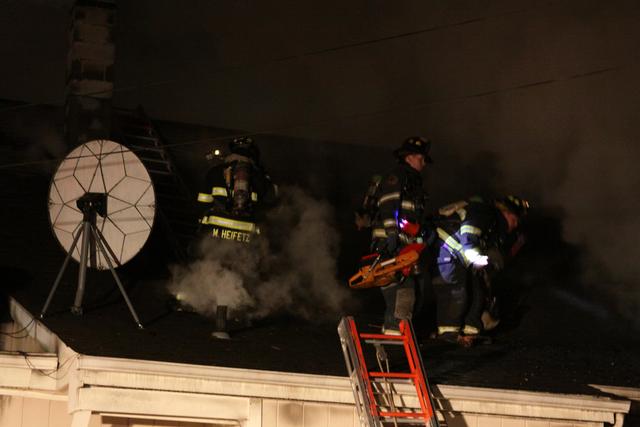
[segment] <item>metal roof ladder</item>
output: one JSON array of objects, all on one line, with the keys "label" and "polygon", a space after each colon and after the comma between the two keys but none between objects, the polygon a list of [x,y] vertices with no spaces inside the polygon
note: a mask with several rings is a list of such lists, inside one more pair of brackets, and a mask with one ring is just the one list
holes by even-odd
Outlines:
[{"label": "metal roof ladder", "polygon": [[[338,331],[360,421],[362,427],[415,426],[440,427],[434,408],[434,400],[431,393],[419,350],[416,344],[413,328],[409,320],[401,320],[400,325],[400,335],[389,335],[377,333],[364,333],[358,332],[354,319],[350,317],[343,317],[338,327]],[[406,366],[402,364],[403,368],[401,372],[392,372],[391,367],[398,365],[391,363],[389,355],[403,354],[406,359]],[[378,368],[373,370],[367,367],[366,356],[371,356],[371,345],[375,351],[375,357]],[[395,349],[384,350],[389,346],[395,347]]]},{"label": "metal roof ladder", "polygon": [[196,235],[198,226],[197,219],[199,215],[195,197],[183,180],[167,147],[163,138],[151,119],[147,116],[140,106],[136,111],[117,110],[119,136],[124,139],[124,144],[135,153],[146,167],[152,179],[158,203],[158,211],[163,228],[167,237],[172,244],[179,260],[184,261],[187,257],[187,248]]}]

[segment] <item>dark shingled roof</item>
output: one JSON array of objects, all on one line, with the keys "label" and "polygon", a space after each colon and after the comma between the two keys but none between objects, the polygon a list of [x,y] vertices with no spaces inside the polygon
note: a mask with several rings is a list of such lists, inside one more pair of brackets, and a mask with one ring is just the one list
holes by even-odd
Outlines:
[{"label": "dark shingled roof", "polygon": [[[73,316],[68,309],[75,293],[77,265],[73,262],[55,297],[44,323],[74,350],[83,354],[326,375],[347,375],[336,331],[337,322],[311,323],[288,317],[264,319],[242,327],[232,324],[232,340],[212,340],[213,321],[194,313],[170,310],[164,284],[168,273],[163,261],[158,262],[150,241],[144,252],[120,271],[133,304],[146,327],[138,331],[108,271],[89,274],[83,317]],[[510,310],[496,334],[493,344],[464,349],[444,344],[429,338],[431,315],[416,319],[415,324],[428,374],[434,383],[554,392],[595,393],[588,385],[593,383],[637,387],[640,383],[640,342],[621,321],[613,315],[570,302],[571,294],[543,283],[537,283],[526,288],[526,292],[514,292],[510,302],[518,310]],[[48,177],[21,169],[0,170],[1,207],[0,214],[0,270],[4,288],[33,314],[39,313],[65,256],[52,234],[47,217]],[[363,328],[381,323],[382,302],[378,292],[372,289],[359,294],[368,310],[353,314]]]}]

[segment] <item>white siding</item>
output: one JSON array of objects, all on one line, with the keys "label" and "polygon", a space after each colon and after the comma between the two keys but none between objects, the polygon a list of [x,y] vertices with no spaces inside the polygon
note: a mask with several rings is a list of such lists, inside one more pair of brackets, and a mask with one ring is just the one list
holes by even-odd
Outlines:
[{"label": "white siding", "polygon": [[277,410],[278,402],[274,400],[263,400],[262,411],[262,427],[273,427],[277,426]]},{"label": "white siding", "polygon": [[67,412],[67,403],[63,401],[51,401],[43,399],[27,398],[12,396],[0,396],[0,427],[69,427],[71,424],[71,417]]},{"label": "white siding", "polygon": [[277,421],[277,427],[299,427],[303,426],[303,404],[301,403],[287,402],[278,402]]},{"label": "white siding", "polygon": [[305,404],[303,414],[303,425],[306,427],[330,427],[329,420],[329,412],[328,408],[324,405],[316,404]]},{"label": "white siding", "polygon": [[[262,427],[359,427],[357,414],[354,407],[347,405],[333,405],[305,402],[264,400],[262,407]],[[67,412],[67,403],[63,401],[51,401],[40,399],[9,396],[0,396],[0,427],[70,427],[72,418]],[[603,423],[532,419],[465,413],[448,412],[444,415],[449,427],[602,427]],[[103,416],[92,414],[88,427],[223,427],[217,424],[130,418]]]},{"label": "white siding", "polygon": [[66,401],[51,401],[49,409],[49,427],[67,427],[71,425],[72,416],[68,413],[68,405]]},{"label": "white siding", "polygon": [[[9,396],[0,396],[0,427],[71,427],[72,417],[67,411],[67,402]],[[217,427],[216,424],[195,423],[175,421],[111,417],[102,417],[98,414],[92,414],[88,427]]]},{"label": "white siding", "polygon": [[347,427],[358,426],[359,424],[357,415],[355,407],[345,406],[333,405],[329,407],[329,426],[334,427],[334,426]]},{"label": "white siding", "polygon": [[22,411],[24,398],[11,396],[0,396],[0,427],[9,427],[22,426]]},{"label": "white siding", "polygon": [[46,400],[27,398],[25,398],[22,405],[21,427],[38,427],[49,426],[49,410],[50,402]]},{"label": "white siding", "polygon": [[293,402],[269,400],[264,400],[262,408],[262,427],[359,427],[356,412],[354,406],[344,405],[333,405],[305,402]]}]

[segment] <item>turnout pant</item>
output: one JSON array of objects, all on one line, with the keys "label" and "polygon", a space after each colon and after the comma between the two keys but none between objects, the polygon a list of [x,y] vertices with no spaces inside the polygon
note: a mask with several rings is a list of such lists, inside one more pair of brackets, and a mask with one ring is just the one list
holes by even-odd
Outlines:
[{"label": "turnout pant", "polygon": [[411,275],[400,281],[392,283],[386,286],[381,288],[382,294],[385,301],[384,327],[387,329],[398,329],[400,320],[411,319],[413,313],[415,301],[415,296],[416,276]]},{"label": "turnout pant", "polygon": [[441,247],[437,259],[437,271],[440,276],[433,279],[433,286],[436,297],[438,334],[462,332],[467,335],[476,335],[482,330],[481,316],[484,308],[484,289],[477,279],[473,276],[472,271],[446,249]]}]

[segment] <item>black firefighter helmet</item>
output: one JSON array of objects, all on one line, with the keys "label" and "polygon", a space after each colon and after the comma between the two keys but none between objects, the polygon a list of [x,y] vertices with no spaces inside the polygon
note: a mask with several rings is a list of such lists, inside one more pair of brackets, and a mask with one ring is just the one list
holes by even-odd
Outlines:
[{"label": "black firefighter helmet", "polygon": [[393,154],[400,160],[404,159],[407,155],[412,154],[421,154],[424,156],[426,163],[433,163],[433,161],[429,154],[431,146],[431,142],[429,139],[419,136],[413,136],[405,139],[401,146],[395,150],[394,150]]},{"label": "black firefighter helmet", "polygon": [[229,142],[229,151],[232,153],[244,156],[258,162],[260,155],[259,150],[253,138],[246,136],[243,136],[235,138]]},{"label": "black firefighter helmet", "polygon": [[510,211],[519,217],[524,217],[527,213],[530,207],[530,205],[528,201],[520,197],[512,195],[509,195],[504,197],[497,200],[497,202],[503,205]]}]

